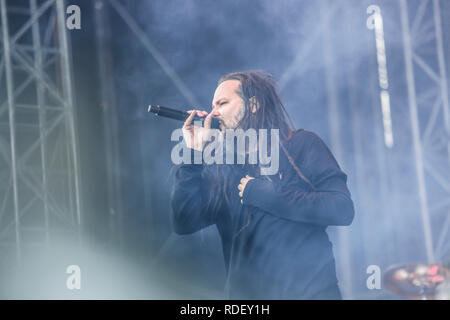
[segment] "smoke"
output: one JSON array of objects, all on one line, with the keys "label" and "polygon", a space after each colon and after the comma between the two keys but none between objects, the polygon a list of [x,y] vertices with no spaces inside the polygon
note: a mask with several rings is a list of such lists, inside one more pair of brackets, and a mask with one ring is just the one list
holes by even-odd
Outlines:
[{"label": "smoke", "polygon": [[[154,118],[146,112],[148,104],[160,104],[187,110],[193,107],[208,110],[219,76],[237,70],[262,69],[272,73],[279,83],[283,101],[296,126],[316,132],[328,145],[346,174],[355,205],[356,215],[352,227],[328,230],[333,240],[340,281],[349,298],[373,298],[378,296],[365,287],[366,269],[371,264],[379,265],[383,271],[392,264],[426,260],[421,216],[404,63],[403,42],[398,1],[323,0],[249,1],[153,1],[118,1],[144,32],[145,38],[164,59],[199,105],[193,105],[174,80],[145,47],[117,13],[112,11],[110,19],[115,91],[118,105],[122,171],[117,173],[123,185],[125,237],[129,247],[137,246],[135,261],[124,261],[123,257],[102,255],[102,249],[91,248],[81,254],[73,244],[58,250],[45,262],[36,255],[27,269],[18,273],[6,297],[74,298],[72,293],[63,288],[66,264],[78,264],[97,279],[89,278],[90,288],[77,298],[135,298],[172,297],[165,289],[180,287],[172,283],[154,284],[160,274],[145,272],[149,261],[141,257],[159,258],[156,263],[162,268],[174,270],[189,283],[197,283],[197,294],[220,291],[224,278],[220,244],[216,228],[212,227],[191,236],[179,237],[173,235],[169,219],[170,169],[171,131],[182,124]],[[367,6],[379,4],[383,15],[394,144],[391,150],[384,145],[374,31],[366,28]],[[430,201],[440,203],[446,196],[436,179],[428,177]],[[439,144],[435,133],[426,158],[442,172],[449,172],[434,151]],[[417,72],[416,79],[419,89],[429,84],[424,72]],[[431,221],[433,230],[437,230],[443,219],[442,209]],[[430,64],[437,56],[432,50],[424,56]],[[419,114],[421,128],[426,127],[428,115]],[[27,293],[36,273],[40,277],[33,290]],[[336,105],[337,115],[329,117],[331,105]],[[433,21],[429,11],[424,14],[424,21]],[[192,297],[188,290],[179,294],[185,297]],[[408,1],[412,9],[418,1]],[[52,279],[52,274],[58,274],[58,280]]]}]

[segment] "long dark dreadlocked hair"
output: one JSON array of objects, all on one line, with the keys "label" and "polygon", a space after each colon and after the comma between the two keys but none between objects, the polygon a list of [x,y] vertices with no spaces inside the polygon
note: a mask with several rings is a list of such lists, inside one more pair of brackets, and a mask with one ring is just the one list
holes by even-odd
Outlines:
[{"label": "long dark dreadlocked hair", "polygon": [[[269,73],[262,71],[246,71],[244,72],[235,72],[224,75],[218,80],[218,85],[227,80],[237,80],[241,83],[237,92],[244,102],[244,116],[237,126],[245,131],[250,128],[257,129],[275,129],[279,129],[280,141],[282,143],[290,139],[295,129],[290,118],[285,109],[277,92],[275,82]],[[211,187],[214,195],[210,200],[207,206],[217,213],[219,208],[224,205],[230,209],[230,197],[233,192],[237,192],[237,186],[229,184],[243,171],[255,174],[260,166],[251,164],[239,165],[219,165],[215,164],[206,166],[205,170],[210,172],[209,176],[211,180]],[[253,113],[251,108],[255,106],[255,102],[257,107],[257,112]]]}]

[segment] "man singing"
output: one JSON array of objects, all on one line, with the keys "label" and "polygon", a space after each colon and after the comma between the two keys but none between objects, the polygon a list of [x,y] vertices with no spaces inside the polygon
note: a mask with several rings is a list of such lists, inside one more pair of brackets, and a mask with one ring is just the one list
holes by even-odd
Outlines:
[{"label": "man singing", "polygon": [[[183,136],[193,158],[195,153],[202,153],[208,143],[207,138],[213,116],[219,120],[222,133],[232,129],[279,129],[279,171],[272,175],[262,175],[260,163],[252,164],[226,164],[184,163],[176,168],[174,186],[171,199],[172,211],[171,218],[175,232],[179,234],[190,234],[215,223],[220,234],[227,273],[226,290],[227,296],[232,299],[341,299],[336,273],[332,245],[326,232],[327,226],[349,226],[354,218],[354,208],[350,193],[346,185],[347,177],[323,141],[315,133],[301,129],[295,131],[275,89],[271,76],[264,72],[233,72],[220,79],[214,95],[211,112],[192,110],[183,127]],[[195,115],[205,118],[203,127],[193,127],[192,122]]]}]

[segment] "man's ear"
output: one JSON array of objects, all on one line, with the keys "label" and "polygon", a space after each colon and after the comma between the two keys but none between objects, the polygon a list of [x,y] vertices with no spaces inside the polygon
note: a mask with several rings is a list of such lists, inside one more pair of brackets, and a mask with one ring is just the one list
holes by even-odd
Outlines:
[{"label": "man's ear", "polygon": [[256,113],[259,109],[260,106],[258,102],[257,101],[255,96],[254,96],[249,99],[250,105],[252,112],[252,113]]}]

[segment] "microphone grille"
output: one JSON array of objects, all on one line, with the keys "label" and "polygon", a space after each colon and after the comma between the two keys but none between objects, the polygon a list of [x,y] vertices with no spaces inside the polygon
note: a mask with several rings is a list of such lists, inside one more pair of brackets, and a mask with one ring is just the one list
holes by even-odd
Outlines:
[{"label": "microphone grille", "polygon": [[151,112],[156,114],[158,113],[160,108],[158,107],[160,106],[154,105],[149,105],[148,110],[148,112]]}]

